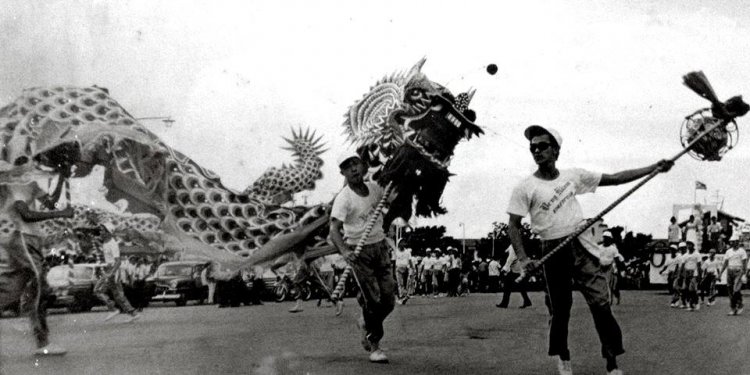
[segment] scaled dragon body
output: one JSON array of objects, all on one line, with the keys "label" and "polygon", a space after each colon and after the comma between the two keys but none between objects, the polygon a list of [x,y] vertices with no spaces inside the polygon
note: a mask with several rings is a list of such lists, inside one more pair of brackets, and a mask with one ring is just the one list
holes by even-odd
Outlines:
[{"label": "scaled dragon body", "polygon": [[[106,89],[97,87],[58,87],[25,89],[20,97],[0,110],[0,184],[21,183],[56,176],[45,167],[44,154],[64,152],[61,145],[78,144],[80,148],[73,177],[85,177],[95,165],[105,166],[104,184],[109,202],[127,199],[129,212],[151,214],[160,221],[160,229],[179,238],[186,251],[218,260],[249,265],[241,256],[255,256],[253,262],[266,261],[292,250],[300,252],[331,247],[325,243],[328,205],[281,207],[294,193],[313,188],[322,175],[321,143],[314,133],[298,131],[288,140],[296,160],[292,165],[268,169],[261,178],[240,193],[224,186],[217,175],[170,147],[143,126],[111,97]],[[382,80],[350,108],[344,124],[348,136],[371,166],[378,169],[375,178],[396,182],[399,194],[388,216],[388,222],[396,217],[409,218],[414,198],[419,216],[445,213],[439,200],[450,173],[446,170],[458,140],[483,133],[474,123],[474,113],[467,108],[473,93],[461,94],[455,97],[445,88],[429,80],[421,72],[422,60],[406,73],[396,74]],[[73,220],[52,220],[45,225],[50,234],[78,225],[87,225],[80,217],[81,207]],[[140,221],[121,220],[123,226],[139,226]]]}]

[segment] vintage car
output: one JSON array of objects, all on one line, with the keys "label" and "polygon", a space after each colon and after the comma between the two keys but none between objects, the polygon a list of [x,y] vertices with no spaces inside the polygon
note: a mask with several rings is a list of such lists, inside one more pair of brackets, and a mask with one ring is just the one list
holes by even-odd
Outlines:
[{"label": "vintage car", "polygon": [[147,286],[147,290],[153,290],[151,300],[159,302],[168,301],[174,301],[178,307],[186,305],[188,301],[196,300],[202,303],[208,298],[208,286],[204,285],[201,280],[201,273],[207,265],[207,262],[197,261],[174,261],[163,263],[159,266],[154,275],[146,279]]},{"label": "vintage car", "polygon": [[106,265],[103,263],[88,263],[86,264],[75,264],[72,269],[69,265],[61,265],[53,267],[47,272],[47,282],[51,289],[52,295],[48,306],[55,308],[66,308],[73,312],[90,311],[94,306],[103,305],[103,303],[94,293],[94,286],[97,281],[97,272]]}]

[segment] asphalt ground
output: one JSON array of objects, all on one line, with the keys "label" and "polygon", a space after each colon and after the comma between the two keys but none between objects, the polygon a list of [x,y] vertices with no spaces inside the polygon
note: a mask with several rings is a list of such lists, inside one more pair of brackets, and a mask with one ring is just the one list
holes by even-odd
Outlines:
[{"label": "asphalt ground", "polygon": [[[37,358],[32,355],[34,348],[26,318],[0,319],[0,373],[5,374],[555,374],[555,361],[546,355],[548,317],[541,293],[532,293],[533,308],[517,309],[521,297],[514,295],[509,309],[495,308],[500,296],[492,294],[477,294],[456,298],[413,297],[406,305],[398,305],[386,322],[386,336],[381,345],[389,356],[390,364],[371,364],[359,343],[360,336],[354,324],[360,310],[353,299],[347,299],[343,316],[336,317],[332,308],[317,308],[314,301],[303,303],[304,312],[293,314],[287,312],[292,302],[233,308],[190,305],[182,308],[164,304],[146,308],[140,320],[127,324],[123,315],[105,323],[105,311],[75,314],[53,313],[49,318],[52,341],[69,349],[66,356]],[[669,308],[667,294],[655,291],[624,291],[622,304],[613,307],[624,333],[626,354],[619,358],[620,367],[628,374],[750,374],[750,312],[740,316],[727,316],[728,299],[720,296],[716,305],[693,312]],[[590,314],[581,296],[576,294],[570,326],[570,346],[575,374],[605,374],[604,364]]]}]

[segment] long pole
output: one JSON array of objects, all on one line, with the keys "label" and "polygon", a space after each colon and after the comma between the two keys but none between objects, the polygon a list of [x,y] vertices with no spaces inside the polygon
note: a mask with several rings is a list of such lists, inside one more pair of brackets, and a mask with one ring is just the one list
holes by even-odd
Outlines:
[{"label": "long pole", "polygon": [[[593,218],[587,220],[586,224],[567,237],[566,239],[541,258],[539,260],[532,269],[526,270],[516,279],[517,283],[523,281],[530,272],[534,271],[540,267],[556,253],[566,246],[594,224],[628,197],[637,190],[644,185],[658,174],[661,171],[657,168],[645,177],[629,190]],[[668,160],[673,163],[688,152],[692,146],[696,144],[701,139],[708,134],[719,127],[727,125],[730,120],[722,120],[710,127],[689,143],[685,148]]]}]

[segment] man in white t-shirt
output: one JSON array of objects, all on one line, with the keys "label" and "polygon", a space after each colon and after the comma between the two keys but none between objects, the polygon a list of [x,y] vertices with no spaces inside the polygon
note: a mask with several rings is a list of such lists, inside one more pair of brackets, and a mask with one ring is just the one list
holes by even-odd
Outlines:
[{"label": "man in white t-shirt", "polygon": [[400,242],[395,253],[395,259],[396,275],[398,287],[398,295],[401,304],[405,304],[409,297],[408,286],[408,282],[411,270],[413,267],[411,259],[411,249],[406,248],[403,243]]},{"label": "man in white t-shirt", "polygon": [[488,269],[488,282],[489,286],[487,292],[494,293],[498,292],[500,281],[501,270],[502,266],[497,259],[497,256],[489,262]]},{"label": "man in white t-shirt", "polygon": [[532,307],[532,303],[526,291],[526,279],[522,280],[518,283],[515,282],[516,278],[521,275],[522,271],[516,255],[514,249],[509,245],[505,252],[509,254],[504,265],[501,270],[503,283],[503,296],[501,302],[495,306],[503,309],[509,306],[511,292],[515,289],[521,294],[523,302],[520,308]]},{"label": "man in white t-shirt", "polygon": [[716,257],[716,249],[711,249],[707,258],[702,262],[703,274],[703,278],[701,282],[701,302],[705,302],[705,297],[708,296],[707,306],[713,306],[716,293],[716,287],[715,287],[719,274],[723,262],[719,261]]},{"label": "man in white t-shirt", "polygon": [[739,246],[739,242],[733,239],[730,243],[730,248],[724,253],[724,263],[721,270],[720,275],[726,270],[727,272],[727,283],[728,293],[730,297],[730,311],[727,315],[738,315],[742,314],[744,308],[741,291],[742,285],[742,277],[746,274],[748,257],[746,250]]},{"label": "man in white t-shirt", "polygon": [[684,255],[682,261],[683,283],[683,290],[687,297],[688,306],[687,311],[694,311],[699,309],[698,300],[698,280],[700,277],[702,255],[696,251],[695,246],[691,241],[687,241],[688,253]]},{"label": "man in white t-shirt", "polygon": [[608,230],[603,233],[603,241],[599,258],[602,269],[607,276],[610,292],[610,304],[620,304],[620,296],[618,282],[617,266],[616,261],[624,262],[624,259],[618,250],[611,233]]},{"label": "man in white t-shirt", "polygon": [[[542,250],[545,254],[562,242],[580,226],[585,223],[581,207],[576,199],[576,195],[595,191],[598,186],[618,185],[632,181],[657,171],[666,171],[674,164],[667,160],[647,167],[610,174],[595,173],[580,169],[557,170],[556,164],[562,143],[562,139],[556,130],[535,125],[527,128],[524,134],[530,143],[530,150],[538,168],[534,174],[524,179],[514,188],[507,211],[509,215],[509,233],[512,244],[524,269],[533,269],[536,264],[528,259],[523,243],[521,219],[530,216],[532,229],[542,239]],[[598,247],[591,237],[591,232],[587,231],[553,256],[544,266],[544,271],[551,308],[549,356],[558,356],[558,373],[563,374],[572,374],[569,351],[567,342],[568,324],[572,302],[572,288],[575,283],[584,295],[589,305],[602,346],[602,353],[607,362],[607,371],[611,374],[620,374],[615,357],[624,353],[621,330],[610,309],[607,279],[598,263]]]},{"label": "man in white t-shirt", "polygon": [[118,279],[119,270],[121,265],[121,261],[119,244],[113,234],[116,227],[112,222],[106,221],[100,227],[100,239],[102,243],[101,248],[106,266],[104,273],[97,282],[94,288],[95,293],[106,305],[110,313],[105,318],[105,322],[122,313],[130,315],[128,322],[135,321],[141,317],[125,297],[121,283]]},{"label": "man in white t-shirt", "polygon": [[679,259],[679,255],[677,252],[677,245],[672,244],[670,247],[670,255],[666,259],[662,268],[658,274],[663,274],[666,270],[667,274],[667,285],[669,294],[672,295],[672,300],[670,304],[671,307],[677,307],[677,302],[679,299],[679,294],[674,286],[675,278],[676,278]]},{"label": "man in white t-shirt", "polygon": [[389,360],[380,347],[380,341],[384,335],[383,322],[393,309],[395,304],[395,280],[392,273],[390,254],[390,246],[386,243],[382,215],[379,215],[358,256],[353,251],[364,233],[368,221],[378,205],[383,195],[383,189],[377,183],[365,180],[367,170],[365,164],[356,153],[352,152],[339,156],[338,163],[341,174],[345,177],[346,185],[335,197],[331,211],[330,237],[334,245],[351,265],[361,290],[357,298],[363,310],[363,315],[359,320],[359,326],[363,333],[362,345],[370,354],[369,361],[377,363],[385,363]]}]

